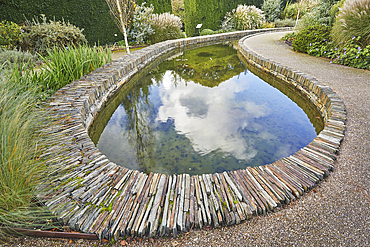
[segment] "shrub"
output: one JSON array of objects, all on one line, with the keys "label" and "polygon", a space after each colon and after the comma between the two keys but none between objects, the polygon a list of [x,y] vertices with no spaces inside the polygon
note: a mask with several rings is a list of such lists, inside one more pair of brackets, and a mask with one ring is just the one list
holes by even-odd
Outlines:
[{"label": "shrub", "polygon": [[[299,3],[292,3],[289,1],[288,1],[281,15],[281,18],[284,19],[291,19],[296,20],[298,12],[299,5],[297,4]],[[301,17],[305,12],[305,8],[303,7],[301,7],[300,14]]]},{"label": "shrub", "polygon": [[27,68],[33,67],[35,65],[40,62],[40,61],[37,56],[32,54],[27,51],[28,52],[23,52],[15,50],[6,50],[0,52],[0,65],[2,65],[7,68],[10,68],[14,66],[14,64],[18,64],[20,67],[22,64],[27,65]]},{"label": "shrub", "polygon": [[344,2],[343,7],[339,9],[339,12],[336,20],[333,26],[332,34],[332,38],[338,46],[350,40],[354,37],[358,38],[357,41],[359,46],[364,47],[370,44],[370,0],[348,0]]},{"label": "shrub", "polygon": [[149,38],[152,43],[156,43],[167,40],[180,38],[184,36],[183,35],[181,31],[182,24],[180,18],[172,14],[168,13],[163,13],[161,14],[153,14],[151,19],[152,23],[151,23],[153,30],[154,28],[154,33],[149,36]]},{"label": "shrub", "polygon": [[295,20],[288,18],[289,19],[279,20],[275,20],[275,27],[294,27],[296,22]]},{"label": "shrub", "polygon": [[261,28],[264,22],[265,22],[265,18],[262,10],[252,5],[253,6],[241,5],[237,5],[239,6],[235,9],[230,13],[230,12],[225,15],[224,20],[221,25],[221,28],[227,31],[238,30],[247,30]]},{"label": "shrub", "polygon": [[336,2],[338,0],[320,0],[316,3],[311,1],[310,10],[306,12],[298,22],[296,26],[296,31],[299,32],[305,28],[311,26],[318,24],[328,26],[332,26],[333,21],[330,12],[332,7]]},{"label": "shrub", "polygon": [[265,22],[262,26],[262,28],[275,28],[275,23],[273,22]]},{"label": "shrub", "polygon": [[283,0],[264,0],[264,1],[261,8],[264,12],[265,18],[267,22],[272,22],[279,18],[280,16],[282,1]]},{"label": "shrub", "polygon": [[308,12],[300,19],[298,21],[296,24],[295,29],[294,27],[295,32],[299,33],[300,32],[304,29],[311,26],[317,25],[319,24],[314,13]]},{"label": "shrub", "polygon": [[298,17],[299,19],[303,17],[306,13],[310,12],[313,7],[317,5],[317,4],[316,0],[300,0],[302,1],[293,3],[290,1],[287,2],[283,12],[282,11],[281,18],[283,19],[290,18],[296,21],[298,13],[299,10],[299,15]]},{"label": "shrub", "polygon": [[141,44],[145,43],[150,35],[153,34],[154,30],[151,26],[151,17],[153,13],[154,9],[153,5],[150,5],[150,7],[145,7],[145,2],[140,5],[141,6],[136,6],[136,7],[133,14],[132,23],[129,33],[130,38],[133,39],[136,44]]},{"label": "shrub", "polygon": [[210,29],[204,29],[200,32],[200,36],[209,35],[215,34],[216,32]]},{"label": "shrub", "polygon": [[12,50],[15,48],[17,48],[22,41],[23,39],[23,30],[20,26],[13,22],[2,21],[1,23],[0,21],[0,48],[5,49]]},{"label": "shrub", "polygon": [[75,26],[69,23],[65,23],[65,21],[54,21],[50,20],[47,22],[46,18],[43,14],[41,24],[36,17],[32,22],[27,21],[25,28],[23,48],[30,51],[39,53],[43,55],[47,55],[47,50],[54,47],[63,48],[71,46],[76,45],[87,43],[87,41],[82,33],[83,29],[82,30]]},{"label": "shrub", "polygon": [[330,28],[326,26],[319,25],[315,25],[306,28],[296,35],[296,37],[293,42],[293,50],[306,53],[308,49],[313,43],[320,44],[325,41],[330,39]]}]

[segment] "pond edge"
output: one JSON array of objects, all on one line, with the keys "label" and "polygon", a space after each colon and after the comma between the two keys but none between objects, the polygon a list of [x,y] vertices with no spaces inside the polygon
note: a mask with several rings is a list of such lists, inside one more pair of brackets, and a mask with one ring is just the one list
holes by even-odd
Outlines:
[{"label": "pond edge", "polygon": [[[37,191],[38,197],[56,216],[73,230],[96,234],[99,239],[117,239],[129,235],[141,236],[174,235],[188,231],[194,227],[199,228],[208,225],[215,227],[237,224],[256,215],[274,211],[299,198],[314,187],[332,171],[344,135],[346,116],[344,103],[332,89],[310,76],[259,56],[248,49],[243,41],[247,38],[261,33],[293,30],[290,28],[252,30],[166,41],[145,48],[126,55],[96,70],[90,74],[62,88],[47,101],[43,109],[47,114],[48,128],[43,128],[42,132],[47,138],[41,160],[47,165],[48,175]],[[177,48],[195,44],[224,40],[239,37],[239,50],[249,63],[271,74],[292,85],[306,95],[320,111],[325,121],[325,127],[311,143],[294,154],[268,165],[235,171],[191,176],[187,174],[171,175],[152,173],[148,175],[141,172],[121,167],[109,161],[95,146],[88,135],[88,130],[97,115],[114,93],[142,69],[157,58]]]}]

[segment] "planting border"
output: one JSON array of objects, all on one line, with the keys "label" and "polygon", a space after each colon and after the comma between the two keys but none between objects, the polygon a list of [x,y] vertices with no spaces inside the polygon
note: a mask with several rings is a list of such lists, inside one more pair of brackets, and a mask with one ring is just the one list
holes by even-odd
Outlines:
[{"label": "planting border", "polygon": [[[266,59],[250,51],[244,44],[244,40],[251,36],[261,33],[292,30],[288,28],[277,28],[245,31],[175,40],[162,42],[124,56],[96,70],[92,73],[60,89],[44,106],[49,127],[42,130],[47,137],[44,144],[46,148],[41,156],[42,161],[46,163],[49,175],[38,191],[38,197],[56,216],[73,230],[96,234],[99,239],[118,239],[124,236],[160,236],[188,231],[194,227],[201,228],[206,225],[219,226],[237,224],[255,215],[264,214],[299,198],[327,176],[334,167],[334,162],[344,135],[346,115],[344,104],[334,91],[314,78]],[[113,95],[118,90],[136,74],[157,58],[177,48],[213,41],[223,41],[231,38],[240,38],[239,45],[241,54],[253,65],[271,74],[292,85],[305,94],[320,111],[325,122],[325,127],[311,143],[294,154],[267,165],[228,172],[190,176],[189,174],[167,175],[155,173],[146,174],[142,172],[121,167],[109,161],[95,146],[88,135],[88,130],[98,113]]]}]

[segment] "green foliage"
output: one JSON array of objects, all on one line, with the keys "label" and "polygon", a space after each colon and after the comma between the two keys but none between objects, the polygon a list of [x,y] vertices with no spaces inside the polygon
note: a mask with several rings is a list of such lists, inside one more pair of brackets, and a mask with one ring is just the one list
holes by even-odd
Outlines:
[{"label": "green foliage", "polygon": [[13,22],[3,21],[1,22],[0,23],[0,48],[11,50],[17,48],[22,41],[23,39],[23,31],[21,27],[15,23]]},{"label": "green foliage", "polygon": [[267,22],[263,23],[263,24],[261,28],[275,28],[275,23],[273,22]]},{"label": "green foliage", "polygon": [[343,7],[339,11],[338,15],[333,27],[332,34],[332,39],[338,46],[349,41],[354,37],[356,37],[356,41],[362,48],[370,44],[370,0],[348,0],[344,2]]},{"label": "green foliage", "polygon": [[282,5],[282,0],[265,0],[261,8],[264,12],[265,17],[267,22],[272,22],[279,18],[280,16],[281,9]]},{"label": "green foliage", "polygon": [[217,30],[221,24],[223,19],[227,12],[231,11],[241,4],[253,5],[259,7],[263,4],[263,0],[184,0],[185,16],[184,22],[185,26],[185,30],[188,37],[198,35],[198,30],[195,28],[197,24],[203,24],[202,28],[206,29]]},{"label": "green foliage", "polygon": [[180,18],[172,14],[167,13],[163,13],[161,14],[153,14],[152,16],[152,20],[151,25],[154,30],[153,34],[149,36],[149,38],[152,43],[152,44],[167,40],[173,39],[177,39],[183,37],[183,35],[181,31],[182,24]]},{"label": "green foliage", "polygon": [[136,3],[139,5],[143,4],[145,1],[148,6],[153,5],[154,9],[154,13],[156,13],[158,14],[167,12],[172,13],[172,7],[171,0],[136,0]]},{"label": "green foliage", "polygon": [[223,22],[222,23],[221,28],[227,30],[225,31],[238,30],[247,30],[261,28],[265,20],[264,18],[263,11],[254,6],[240,5],[230,13],[227,13]]},{"label": "green foliage", "polygon": [[82,44],[87,42],[84,35],[82,34],[82,30],[69,23],[65,23],[64,21],[54,21],[50,20],[47,22],[46,18],[43,14],[42,18],[42,22],[39,22],[37,18],[30,22],[24,27],[25,31],[24,36],[24,42],[22,45],[23,49],[45,55],[47,54],[47,50],[54,47],[61,48]]},{"label": "green foliage", "polygon": [[328,26],[332,26],[333,20],[331,16],[330,11],[332,7],[337,1],[338,0],[319,0],[318,3],[311,3],[309,6],[308,10],[297,23],[296,30],[298,32],[303,29],[309,26],[311,26],[317,24]]},{"label": "green foliage", "polygon": [[19,85],[37,85],[39,90],[35,96],[40,100],[44,100],[59,89],[69,83],[80,78],[85,75],[100,67],[111,60],[111,55],[110,50],[105,51],[100,48],[91,48],[84,46],[80,46],[76,47],[69,47],[68,49],[62,48],[64,49],[53,48],[52,50],[48,50],[48,57],[41,57],[45,63],[43,67],[39,69],[34,68],[26,70],[13,70],[12,79],[18,82]]},{"label": "green foliage", "polygon": [[71,82],[76,80],[100,67],[106,63],[111,62],[111,53],[100,48],[90,48],[86,46],[81,46],[73,47],[73,46],[66,49],[59,49],[55,47],[51,50],[48,50],[48,56],[43,58],[45,64],[45,68],[41,73],[37,73],[38,83],[45,89],[54,92]]},{"label": "green foliage", "polygon": [[[123,37],[111,18],[108,7],[104,0],[70,0],[66,1],[54,0],[47,0],[43,1],[37,0],[18,0],[14,1],[1,1],[0,16],[0,21],[5,20],[12,21],[19,24],[25,23],[26,19],[31,20],[35,16],[39,16],[44,13],[48,19],[62,20],[63,18],[78,27],[84,29],[84,34],[89,43],[93,45],[98,43],[101,44],[113,43],[123,39]],[[113,35],[118,33],[118,36]]]},{"label": "green foliage", "polygon": [[[37,145],[38,137],[34,131],[38,121],[42,113],[37,111],[35,107],[36,102],[34,96],[38,89],[29,83],[21,83],[15,80],[12,76],[14,69],[18,72],[27,67],[20,64],[14,64],[14,66],[7,69],[0,67],[0,175],[0,225],[5,228],[12,227],[24,228],[29,227],[40,227],[41,222],[51,219],[51,215],[46,208],[40,207],[36,207],[32,201],[35,195],[34,192],[44,174],[45,167],[43,163],[36,160],[40,152],[40,144]],[[0,238],[4,237],[3,231],[0,231]]]},{"label": "green foliage", "polygon": [[216,32],[210,29],[204,29],[200,32],[200,36],[211,35],[216,33]]},{"label": "green foliage", "polygon": [[23,52],[15,50],[3,50],[5,51],[0,51],[0,65],[2,65],[6,68],[10,68],[14,66],[14,64],[18,64],[19,66],[24,65],[28,67],[32,67],[36,65],[38,63],[40,63],[40,61],[36,55],[34,55],[27,51],[28,52]]},{"label": "green foliage", "polygon": [[330,18],[330,26],[334,26],[333,25],[335,21],[336,16],[339,11],[339,8],[341,8],[346,0],[341,0],[339,1],[333,5],[332,6],[329,12]]},{"label": "green foliage", "polygon": [[322,57],[326,57],[332,59],[331,63],[335,63],[361,69],[370,69],[370,45],[363,47],[359,46],[358,43],[359,37],[353,38],[347,41],[343,44],[341,48],[336,47],[334,42],[330,41],[326,41],[321,43],[314,43],[308,50],[308,54],[314,56]]},{"label": "green foliage", "polygon": [[[287,18],[291,19],[296,20],[298,13],[299,4],[297,3],[293,3],[289,1],[288,1],[281,15],[282,19],[287,19]],[[305,6],[303,6],[300,11],[300,15],[304,14],[306,11]]]},{"label": "green foliage", "polygon": [[287,19],[279,20],[275,20],[275,27],[294,27],[296,22],[295,20],[289,18]]},{"label": "green foliage", "polygon": [[298,33],[302,31],[304,29],[311,26],[317,25],[319,24],[318,20],[315,16],[314,13],[308,12],[300,19],[299,19],[295,27],[295,31]]},{"label": "green foliage", "polygon": [[293,50],[301,52],[307,53],[308,48],[313,44],[315,43],[320,44],[326,40],[329,40],[330,36],[330,28],[326,26],[318,25],[313,25],[315,26],[310,26],[304,29],[299,33],[296,36],[296,37],[293,42]]},{"label": "green foliage", "polygon": [[281,38],[281,40],[288,41],[292,41],[294,38],[295,40],[296,34],[297,33],[291,32],[289,33],[288,33]]},{"label": "green foliage", "polygon": [[[42,100],[46,98],[45,91],[53,92],[64,85],[66,80],[74,80],[100,66],[110,59],[110,54],[100,49],[93,49],[86,47],[73,48],[49,51],[49,56],[45,60],[46,64],[43,69],[36,70],[28,64],[27,60],[21,60],[6,68],[0,66],[0,123],[0,227],[37,228],[49,229],[56,227],[52,223],[53,216],[45,207],[39,207],[33,202],[36,187],[41,184],[45,169],[44,162],[37,160],[42,148],[39,142],[40,138],[49,138],[39,133],[36,126],[40,126],[40,122],[44,116],[35,106]],[[0,230],[0,237],[4,237],[3,232]],[[20,61],[26,61],[25,65]],[[42,124],[43,128],[48,127]]]},{"label": "green foliage", "polygon": [[132,23],[129,34],[130,39],[133,39],[136,44],[142,44],[146,42],[149,36],[153,34],[154,30],[151,26],[151,20],[154,9],[153,4],[148,7],[145,6],[145,3],[142,3],[139,7],[139,4],[134,11],[133,17],[132,19]]}]

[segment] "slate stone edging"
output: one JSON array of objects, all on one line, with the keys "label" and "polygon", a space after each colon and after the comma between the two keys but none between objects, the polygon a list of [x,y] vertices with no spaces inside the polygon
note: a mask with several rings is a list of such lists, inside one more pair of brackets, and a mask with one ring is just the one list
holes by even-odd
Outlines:
[{"label": "slate stone edging", "polygon": [[[215,227],[237,224],[255,215],[264,214],[297,199],[311,189],[331,171],[344,134],[346,116],[344,104],[335,92],[315,79],[304,74],[263,58],[248,50],[242,42],[246,37],[258,33],[290,30],[290,28],[264,29],[206,36],[162,42],[127,55],[100,68],[88,75],[60,89],[47,103],[44,109],[47,114],[48,128],[43,129],[46,147],[40,159],[47,165],[49,176],[44,179],[44,183],[38,190],[38,197],[56,216],[73,230],[97,234],[99,239],[118,239],[126,235],[145,236],[160,236],[188,231],[193,227],[200,228],[207,225]],[[239,43],[240,51],[247,60],[257,67],[275,75],[300,90],[317,106],[326,122],[324,130],[308,145],[289,157],[283,158],[269,165],[228,172],[192,176],[188,174],[166,175],[154,173],[146,174],[116,165],[98,151],[88,135],[88,129],[96,116],[112,95],[140,70],[162,55],[179,47],[216,40],[225,40],[232,37],[244,38]]]}]

